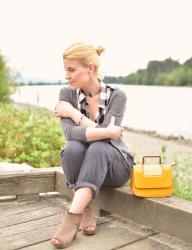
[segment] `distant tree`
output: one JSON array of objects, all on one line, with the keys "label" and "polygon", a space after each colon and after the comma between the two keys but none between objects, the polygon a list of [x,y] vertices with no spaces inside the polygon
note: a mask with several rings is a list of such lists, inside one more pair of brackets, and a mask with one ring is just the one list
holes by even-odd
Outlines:
[{"label": "distant tree", "polygon": [[113,84],[114,83],[119,83],[119,77],[113,76],[105,76],[103,80],[105,83],[109,83]]},{"label": "distant tree", "polygon": [[171,59],[172,58],[168,58],[163,61],[150,61],[147,66],[147,72],[149,83],[150,84],[154,84],[155,80],[155,79],[159,73],[167,73],[172,71],[181,66],[179,62]]},{"label": "distant tree", "polygon": [[160,72],[170,72],[176,69],[182,65],[177,61],[170,58],[168,58],[163,61],[162,62],[162,71]]},{"label": "distant tree", "polygon": [[168,58],[162,61],[154,60],[149,62],[146,69],[140,69],[136,71],[138,72],[132,73],[124,77],[121,76],[117,77],[112,76],[108,76],[104,79],[107,82],[138,85],[142,84],[143,85],[169,85],[182,86],[186,85],[188,86],[192,86],[192,56],[190,59],[186,60],[184,64],[180,64],[177,60],[174,60],[170,58]]},{"label": "distant tree", "polygon": [[126,84],[124,82],[125,77],[123,76],[119,76],[118,78],[119,82],[118,83],[122,84]]},{"label": "distant tree", "polygon": [[154,84],[157,85],[166,85],[166,81],[167,73],[158,73],[155,78],[154,80]]},{"label": "distant tree", "polygon": [[3,56],[0,53],[0,102],[8,102],[9,100],[9,88],[10,78],[11,80],[10,76],[10,72],[7,66],[6,67],[6,62]]},{"label": "distant tree", "polygon": [[128,75],[129,76],[124,77],[123,82],[125,84],[137,84],[136,73],[132,73]]},{"label": "distant tree", "polygon": [[192,67],[192,56],[191,58],[185,61],[183,65],[188,67]]},{"label": "distant tree", "polygon": [[192,71],[191,67],[187,67],[183,66],[173,71],[166,76],[165,83],[167,85],[184,86],[192,86]]}]

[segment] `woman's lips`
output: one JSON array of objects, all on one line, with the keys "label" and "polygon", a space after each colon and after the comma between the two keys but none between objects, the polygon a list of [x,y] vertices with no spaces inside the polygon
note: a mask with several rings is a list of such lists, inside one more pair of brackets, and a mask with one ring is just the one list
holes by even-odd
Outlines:
[{"label": "woman's lips", "polygon": [[73,88],[74,88],[74,82],[69,82],[69,86]]}]

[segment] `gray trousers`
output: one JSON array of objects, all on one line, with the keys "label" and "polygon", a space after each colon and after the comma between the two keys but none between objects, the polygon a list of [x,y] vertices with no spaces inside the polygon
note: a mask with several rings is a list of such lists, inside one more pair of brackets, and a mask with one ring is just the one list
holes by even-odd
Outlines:
[{"label": "gray trousers", "polygon": [[116,148],[113,147],[110,143],[102,141],[98,141],[90,143],[83,143],[79,141],[72,140],[67,144],[61,152],[62,165],[67,181],[67,185],[69,189],[74,189],[76,190],[83,187],[90,187],[93,192],[93,198],[96,196],[99,190],[102,185],[110,187],[117,187],[122,186],[126,182],[127,182],[130,176],[131,169],[134,163],[133,160],[129,159],[125,160],[123,156],[119,152]]}]

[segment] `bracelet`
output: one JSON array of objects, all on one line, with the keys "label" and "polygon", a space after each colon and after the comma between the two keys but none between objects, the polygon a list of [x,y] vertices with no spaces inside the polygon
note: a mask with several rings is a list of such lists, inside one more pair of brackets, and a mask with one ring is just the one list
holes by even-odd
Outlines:
[{"label": "bracelet", "polygon": [[80,119],[76,122],[75,123],[76,126],[80,126],[82,120],[85,115],[83,114],[82,113]]}]

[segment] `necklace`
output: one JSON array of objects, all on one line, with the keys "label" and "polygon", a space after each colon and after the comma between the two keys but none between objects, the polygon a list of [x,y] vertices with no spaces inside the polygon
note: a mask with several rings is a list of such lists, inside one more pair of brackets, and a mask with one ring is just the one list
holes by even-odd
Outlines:
[{"label": "necklace", "polygon": [[94,93],[85,93],[86,96],[92,97],[96,95],[101,92],[101,88],[100,86],[99,90],[98,90]]}]

